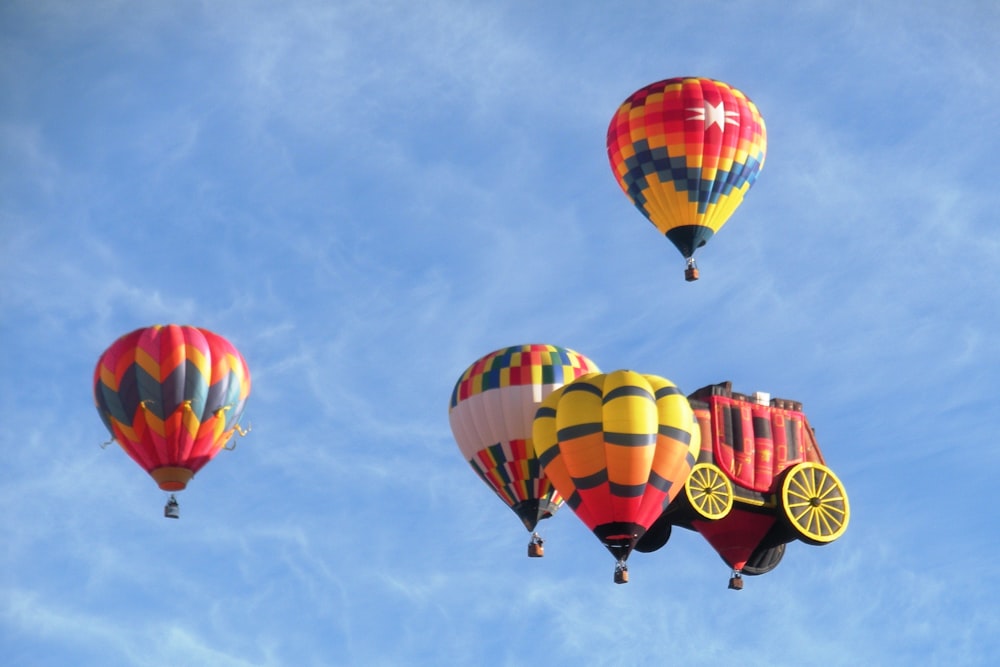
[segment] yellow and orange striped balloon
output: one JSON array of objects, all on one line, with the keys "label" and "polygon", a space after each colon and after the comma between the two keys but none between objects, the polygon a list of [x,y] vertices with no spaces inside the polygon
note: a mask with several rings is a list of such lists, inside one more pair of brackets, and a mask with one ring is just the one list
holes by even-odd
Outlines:
[{"label": "yellow and orange striped balloon", "polygon": [[577,515],[619,561],[624,562],[637,542],[682,488],[695,461],[700,445],[700,429],[686,397],[673,383],[661,377],[620,370],[609,373],[584,376],[553,392],[539,407],[533,426],[533,439],[536,452],[545,474]]}]

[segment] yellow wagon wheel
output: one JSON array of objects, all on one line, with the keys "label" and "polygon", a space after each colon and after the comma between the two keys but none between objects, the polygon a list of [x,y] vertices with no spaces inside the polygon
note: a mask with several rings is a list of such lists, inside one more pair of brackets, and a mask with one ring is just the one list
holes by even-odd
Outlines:
[{"label": "yellow wagon wheel", "polygon": [[840,537],[848,526],[850,510],[846,491],[842,483],[830,469],[819,463],[808,462],[795,465],[786,474],[782,484],[781,495],[782,507],[786,518],[802,541],[816,545],[826,544]]},{"label": "yellow wagon wheel", "polygon": [[688,501],[699,518],[709,520],[717,520],[723,518],[731,511],[734,501],[734,495],[732,483],[719,467],[711,463],[698,463],[693,468],[685,484],[685,493]]}]

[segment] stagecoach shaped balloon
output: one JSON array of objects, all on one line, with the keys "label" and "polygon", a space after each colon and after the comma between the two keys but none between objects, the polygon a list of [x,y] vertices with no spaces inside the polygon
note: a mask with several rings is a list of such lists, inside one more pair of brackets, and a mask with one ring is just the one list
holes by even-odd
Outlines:
[{"label": "stagecoach shaped balloon", "polygon": [[[172,324],[141,328],[119,337],[101,356],[94,371],[93,386],[96,409],[115,442],[167,492],[175,493],[184,489],[197,472],[238,434],[246,433],[239,423],[251,386],[250,372],[244,359],[237,349],[223,337],[202,328]],[[165,509],[165,517],[178,518],[179,508],[172,494]]]},{"label": "stagecoach shaped balloon", "polygon": [[685,276],[688,281],[698,280],[698,271],[693,254],[716,234],[740,204],[755,181],[764,163],[767,141],[765,124],[756,106],[740,91],[720,81],[697,77],[683,77],[663,80],[641,88],[624,101],[612,118],[607,133],[607,149],[611,167],[620,186],[639,211],[673,243],[687,261]]},{"label": "stagecoach shaped balloon", "polygon": [[666,543],[673,525],[698,531],[732,569],[729,586],[738,590],[743,588],[743,575],[761,575],[774,569],[783,558],[788,542],[799,541],[812,545],[826,545],[842,536],[849,524],[850,508],[844,485],[825,462],[800,402],[774,398],[760,391],[751,396],[734,392],[729,382],[702,387],[688,397],[703,434],[697,462],[684,485],[684,492],[679,494],[637,546],[639,551],[654,551]]},{"label": "stagecoach shaped balloon", "polygon": [[598,370],[593,361],[571,349],[545,344],[526,344],[499,349],[484,356],[468,367],[456,382],[450,401],[449,420],[456,441],[463,456],[481,479],[521,520],[532,536],[528,548],[528,556],[539,557],[544,554],[541,538],[534,531],[538,522],[553,515],[563,501],[541,469],[532,444],[532,424],[536,409],[551,392],[578,377]]}]

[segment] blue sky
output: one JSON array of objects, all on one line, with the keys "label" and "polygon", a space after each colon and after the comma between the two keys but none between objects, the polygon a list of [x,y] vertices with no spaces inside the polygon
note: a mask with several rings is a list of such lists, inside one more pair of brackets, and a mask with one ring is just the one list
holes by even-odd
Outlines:
[{"label": "blue sky", "polygon": [[[1000,458],[994,445],[1000,243],[995,224],[1000,8],[991,2],[645,2],[198,2],[9,0],[0,5],[0,431],[0,533],[0,645],[11,666],[521,665],[525,664],[986,665],[1000,661],[1000,624],[993,559],[1000,543],[993,485]],[[778,569],[729,592],[728,569],[697,534],[679,530],[663,550],[630,558],[631,584],[611,583],[612,558],[567,507],[544,524],[546,558],[525,558],[527,532],[461,460],[447,421],[450,388],[469,362],[496,348],[530,341],[572,347],[607,369],[627,368],[668,377],[686,391],[719,381],[802,401],[829,464],[848,488],[854,516],[845,537],[821,549],[794,542]],[[748,93],[768,123],[768,161],[743,206],[698,257],[702,280],[685,284],[682,258],[626,200],[607,166],[606,126],[621,100],[648,82],[688,74],[721,79]],[[182,520],[162,519],[163,492],[108,439],[90,396],[93,365],[114,338],[139,326],[185,322],[218,331],[244,352],[255,382],[245,415],[253,431],[204,469],[181,496]]]}]

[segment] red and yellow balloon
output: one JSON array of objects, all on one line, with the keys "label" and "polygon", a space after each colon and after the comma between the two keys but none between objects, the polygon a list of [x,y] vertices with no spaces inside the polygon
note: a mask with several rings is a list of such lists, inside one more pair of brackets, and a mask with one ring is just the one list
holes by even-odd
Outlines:
[{"label": "red and yellow balloon", "polygon": [[183,490],[196,473],[215,456],[237,432],[243,433],[239,423],[251,386],[250,372],[244,359],[237,349],[223,337],[205,329],[179,325],[156,326],[138,329],[120,337],[101,356],[94,371],[93,386],[96,409],[112,437],[133,460],[154,478],[161,489],[172,492]]},{"label": "red and yellow balloon", "polygon": [[611,168],[620,186],[639,211],[675,245],[687,261],[686,278],[690,281],[699,277],[692,255],[716,234],[741,203],[764,164],[767,140],[765,124],[756,106],[740,91],[720,81],[697,77],[683,77],[663,80],[641,88],[622,103],[610,122],[607,134],[607,147]]}]

